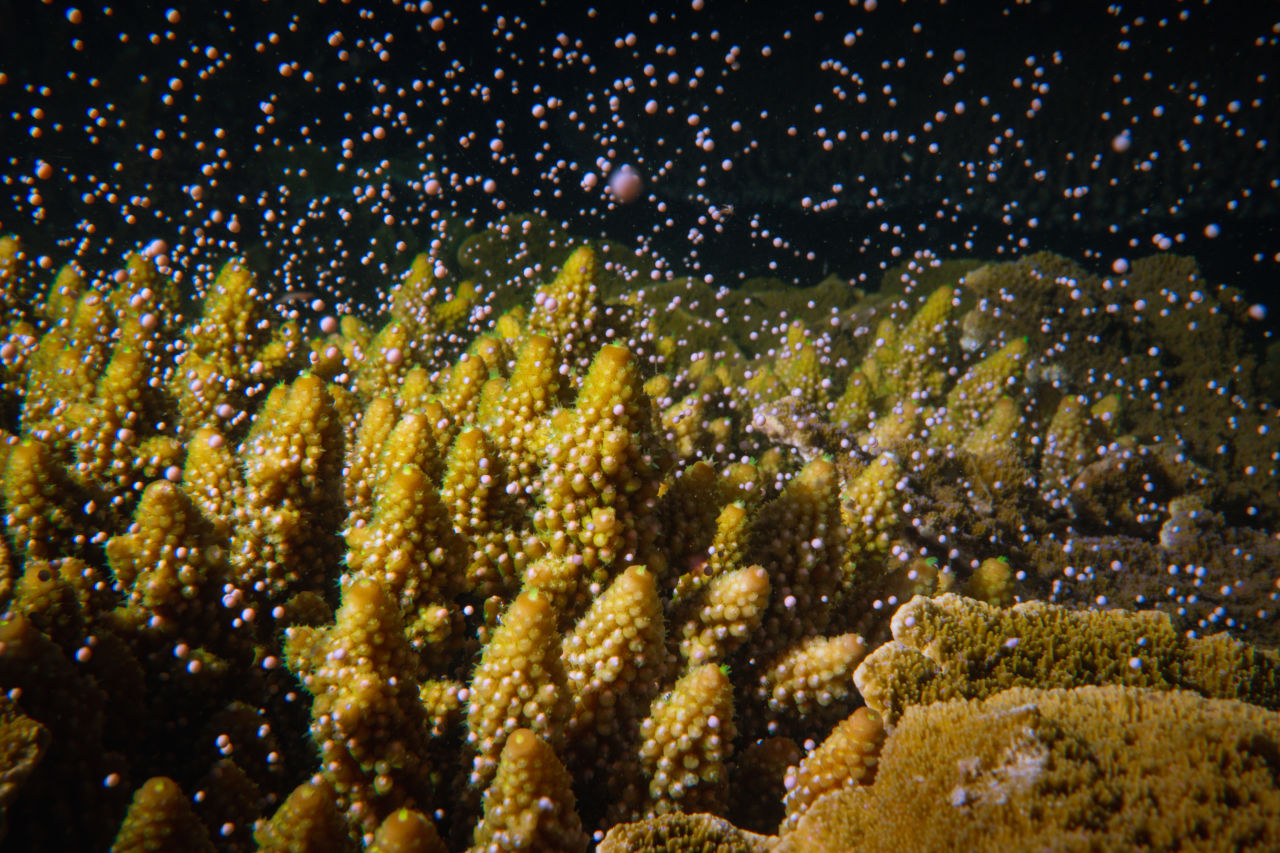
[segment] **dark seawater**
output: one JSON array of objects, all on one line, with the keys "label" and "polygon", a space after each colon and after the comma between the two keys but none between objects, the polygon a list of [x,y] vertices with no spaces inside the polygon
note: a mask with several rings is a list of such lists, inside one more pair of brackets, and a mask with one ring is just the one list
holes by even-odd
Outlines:
[{"label": "dark seawater", "polygon": [[[1117,259],[1168,250],[1196,256],[1211,281],[1235,284],[1263,302],[1280,263],[1279,111],[1274,93],[1280,14],[1275,4],[1009,2],[656,3],[178,3],[70,4],[0,1],[0,230],[20,233],[32,250],[58,264],[71,257],[113,256],[158,237],[169,242],[175,262],[197,270],[238,252],[275,271],[282,285],[354,293],[380,286],[418,250],[445,255],[459,229],[474,230],[509,212],[539,211],[579,236],[608,236],[664,258],[667,272],[705,274],[730,287],[743,276],[768,274],[809,284],[831,273],[874,287],[883,268],[914,253],[999,258],[1048,248],[1105,270]],[[638,198],[623,205],[608,190],[608,173],[627,164],[644,180]]]}]

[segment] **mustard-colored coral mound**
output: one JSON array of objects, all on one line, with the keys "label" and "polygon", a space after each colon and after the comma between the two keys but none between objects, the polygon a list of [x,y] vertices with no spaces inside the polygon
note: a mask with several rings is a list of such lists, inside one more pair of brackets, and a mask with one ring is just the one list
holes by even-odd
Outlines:
[{"label": "mustard-colored coral mound", "polygon": [[1276,782],[1276,763],[1280,748],[1280,722],[1274,713],[1236,700],[1207,698],[1191,692],[1108,686],[1066,690],[1010,689],[983,700],[958,700],[910,708],[884,746],[874,784],[829,793],[806,811],[796,827],[774,850],[780,853],[845,850],[869,851],[1016,850],[1273,850],[1280,844],[1280,787]]},{"label": "mustard-colored coral mound", "polygon": [[710,814],[677,814],[661,816],[614,827],[605,837],[597,849],[602,853],[718,853],[765,853],[772,848],[771,838],[742,831],[723,819]]},{"label": "mustard-colored coral mound", "polygon": [[494,783],[485,793],[484,816],[475,831],[474,853],[502,853],[506,851],[556,851],[560,853],[583,853],[588,842],[575,807],[571,778],[550,747],[529,729],[518,729],[509,736],[501,754]]},{"label": "mustard-colored coral mound", "polygon": [[1004,610],[950,593],[932,600],[918,595],[896,612],[892,621],[893,641],[880,647],[860,664],[854,678],[866,703],[894,724],[910,706],[958,698],[982,698],[1013,686],[1070,686],[1116,684],[1167,689],[1191,689],[1214,698],[1237,698],[1274,709],[1280,702],[1280,660],[1275,653],[1258,651],[1223,636],[1192,640],[1176,632],[1167,616],[1155,611],[1074,611],[1033,601]]}]

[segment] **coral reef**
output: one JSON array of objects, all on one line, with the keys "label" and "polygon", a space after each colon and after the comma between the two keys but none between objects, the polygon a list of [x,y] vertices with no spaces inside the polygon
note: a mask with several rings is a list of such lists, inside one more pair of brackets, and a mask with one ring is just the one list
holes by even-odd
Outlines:
[{"label": "coral reef", "polygon": [[679,853],[766,853],[773,848],[772,839],[739,830],[724,819],[706,814],[677,814],[655,818],[649,821],[617,825],[607,833],[597,849],[601,853],[658,853],[662,851],[675,851]]},{"label": "coral reef", "polygon": [[956,700],[910,708],[882,750],[874,784],[844,788],[819,799],[773,849],[777,853],[843,850],[871,851],[968,849],[986,851],[1017,849],[1138,849],[1268,850],[1275,847],[1280,826],[1280,791],[1273,778],[1280,725],[1274,713],[1234,700],[1206,698],[1192,692],[1109,686],[1058,690],[1014,688],[981,700]]},{"label": "coral reef", "polygon": [[[694,281],[627,290],[594,246],[545,237],[564,266],[522,294],[490,301],[477,271],[508,243],[488,232],[464,244],[466,281],[421,256],[390,291],[385,314],[310,325],[271,314],[245,261],[230,261],[193,300],[143,255],[96,284],[68,266],[29,301],[42,272],[25,266],[19,240],[4,242],[0,489],[7,529],[0,555],[0,757],[6,843],[32,850],[184,844],[190,849],[349,850],[819,849],[822,820],[851,839],[875,834],[843,811],[856,800],[884,810],[883,838],[911,847],[891,799],[927,750],[963,750],[968,726],[975,745],[1017,734],[1032,765],[1109,711],[1177,736],[1177,720],[1137,688],[1166,690],[1204,751],[1246,774],[1230,791],[1207,779],[1202,813],[1125,838],[1193,838],[1229,797],[1268,804],[1261,767],[1275,733],[1261,714],[1280,694],[1275,635],[1273,511],[1256,477],[1235,484],[1199,438],[1175,435],[1123,393],[1141,382],[1097,383],[1037,326],[1001,322],[993,307],[1014,284],[1077,274],[1052,256],[929,274],[940,286],[851,296],[763,324],[743,319],[781,294],[725,296],[743,311],[712,336],[717,298]],[[951,811],[980,844],[1007,837],[979,812],[1018,768],[989,749]],[[1145,762],[1093,733],[1085,741],[1125,786]],[[1236,355],[1229,292],[1197,335]],[[1230,463],[1269,466],[1266,442],[1240,443]],[[1256,728],[1249,744],[1226,744],[1216,719]],[[1136,262],[1132,288],[1152,287],[1159,271]],[[1089,832],[1118,833],[1118,822],[1089,812]],[[1048,790],[1037,777],[1018,782],[1018,797]]]},{"label": "coral reef", "polygon": [[960,698],[982,698],[1011,687],[1071,687],[1106,684],[1193,690],[1207,697],[1238,699],[1274,710],[1280,707],[1280,655],[1261,651],[1222,635],[1194,640],[1176,632],[1166,614],[1150,611],[1072,611],[1039,602],[1027,602],[1002,610],[951,593],[931,599],[918,595],[893,614],[893,640],[877,649],[859,667],[853,678],[863,699],[892,726],[910,706]]}]

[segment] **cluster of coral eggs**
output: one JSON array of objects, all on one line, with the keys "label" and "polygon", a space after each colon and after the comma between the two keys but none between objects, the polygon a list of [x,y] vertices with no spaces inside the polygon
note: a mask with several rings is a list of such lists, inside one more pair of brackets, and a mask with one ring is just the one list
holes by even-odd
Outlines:
[{"label": "cluster of coral eggs", "polygon": [[[1070,644],[1005,644],[999,677],[948,669],[950,646],[918,642],[924,661],[908,656],[906,635],[930,620],[898,612],[893,644],[867,658],[867,643],[900,601],[949,587],[951,577],[904,545],[904,457],[953,453],[991,490],[1016,466],[1020,415],[1010,396],[1026,360],[1025,340],[1000,341],[961,375],[938,368],[955,292],[940,287],[904,323],[887,323],[838,398],[798,325],[777,352],[741,370],[704,360],[676,367],[677,343],[634,307],[602,300],[595,252],[578,247],[526,308],[513,308],[460,345],[464,295],[447,301],[423,257],[390,294],[389,320],[375,331],[351,316],[310,340],[296,323],[270,321],[250,271],[233,261],[220,272],[186,322],[183,297],[146,257],[133,256],[108,287],[92,287],[70,266],[34,301],[16,240],[0,244],[5,317],[3,490],[6,518],[0,658],[9,838],[32,849],[113,844],[115,849],[414,850],[581,850],[615,826],[607,844],[644,847],[645,833],[814,850],[826,843],[803,818],[818,802],[873,780],[886,731],[911,704],[986,697],[1017,684],[1075,688],[1084,683],[1194,689],[1204,696],[1258,700],[1274,682],[1274,662],[1235,645],[1196,646],[1161,623],[1104,622],[1101,659],[1128,661],[1124,679],[1101,664],[1073,668]],[[1045,479],[1066,477],[1108,414],[1067,400],[1046,431]],[[1010,597],[1011,569],[994,558],[975,568],[966,591],[997,603]],[[760,455],[727,461],[714,450],[738,446],[750,430]],[[973,615],[950,597],[935,630]],[[676,815],[728,816],[741,828]],[[1020,617],[1063,626],[1040,611]]]}]

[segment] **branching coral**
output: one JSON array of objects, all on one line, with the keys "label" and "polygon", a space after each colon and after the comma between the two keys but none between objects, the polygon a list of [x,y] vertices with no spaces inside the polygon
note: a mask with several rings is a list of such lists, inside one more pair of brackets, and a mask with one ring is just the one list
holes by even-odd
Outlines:
[{"label": "branching coral", "polygon": [[[39,851],[55,844],[49,827],[26,816],[39,802],[85,846],[130,848],[169,833],[231,849],[435,850],[548,849],[619,848],[763,849],[768,842],[704,814],[727,816],[803,850],[821,817],[848,826],[839,803],[878,795],[877,755],[894,755],[894,731],[944,700],[984,700],[1010,688],[1111,684],[1183,690],[1270,707],[1278,688],[1274,655],[1223,637],[1187,637],[1185,625],[1159,613],[1074,612],[1025,599],[1068,595],[1061,575],[1079,584],[1089,549],[1161,549],[1162,572],[1176,553],[1252,554],[1246,533],[1223,529],[1222,484],[1170,442],[1126,433],[1131,402],[1093,388],[1071,392],[1034,329],[998,327],[969,294],[1009,271],[997,268],[931,291],[816,310],[743,335],[730,317],[717,344],[692,297],[664,313],[674,290],[721,299],[695,282],[607,298],[597,247],[580,245],[524,297],[488,294],[422,255],[393,290],[383,319],[345,315],[315,331],[300,319],[276,320],[245,261],[229,262],[191,305],[160,270],[137,256],[101,283],[68,267],[31,302],[17,242],[0,242],[4,433],[0,454],[7,540],[0,552],[0,682],[7,691],[0,729],[10,769],[0,780],[12,844]],[[468,242],[468,276],[488,282],[478,265],[495,240]],[[989,604],[942,594],[957,588]]]}]

